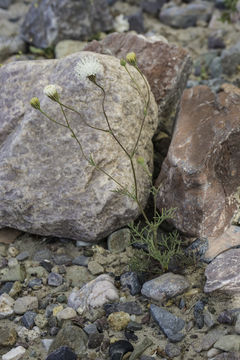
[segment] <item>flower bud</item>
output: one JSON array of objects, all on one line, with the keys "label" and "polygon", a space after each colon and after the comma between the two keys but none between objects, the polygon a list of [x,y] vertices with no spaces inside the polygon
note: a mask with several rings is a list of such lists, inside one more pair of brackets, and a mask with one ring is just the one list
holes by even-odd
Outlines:
[{"label": "flower bud", "polygon": [[145,162],[143,157],[141,156],[140,155],[137,159],[137,161],[140,165],[144,165]]},{"label": "flower bud", "polygon": [[135,52],[131,52],[126,55],[126,59],[128,63],[134,66],[136,66],[137,62],[136,56]]},{"label": "flower bud", "polygon": [[40,102],[38,98],[37,97],[33,97],[30,101],[30,105],[34,108],[38,110],[40,110]]},{"label": "flower bud", "polygon": [[126,62],[125,59],[122,58],[120,61],[120,65],[122,66],[126,66]]},{"label": "flower bud", "polygon": [[44,94],[50,98],[51,100],[55,101],[59,101],[59,97],[56,86],[54,85],[47,85],[46,87],[45,85],[44,91],[43,89]]}]

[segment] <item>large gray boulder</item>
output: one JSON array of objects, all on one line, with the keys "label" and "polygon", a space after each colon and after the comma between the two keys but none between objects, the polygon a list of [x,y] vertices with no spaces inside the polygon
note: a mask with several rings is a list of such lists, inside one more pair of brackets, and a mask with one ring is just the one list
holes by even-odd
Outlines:
[{"label": "large gray boulder", "polygon": [[[80,116],[67,110],[68,118],[81,142],[88,158],[92,155],[97,164],[130,190],[133,185],[133,177],[128,159],[119,146],[109,134],[91,129],[84,124],[83,120],[95,126],[106,128],[106,123],[102,110],[102,91],[88,80],[82,81],[75,74],[74,67],[82,57],[91,56],[98,59],[103,67],[103,74],[97,79],[106,90],[105,109],[115,134],[129,151],[133,148],[142,121],[143,111],[143,102],[129,76],[116,58],[109,56],[84,52],[80,52],[59,60],[24,61],[5,65],[0,69],[0,79],[2,86],[2,93],[0,104],[0,227],[10,227],[37,234],[64,237],[92,242],[99,240],[116,229],[126,225],[130,220],[136,218],[139,212],[135,202],[123,195],[113,192],[117,186],[113,181],[90,165],[81,155],[78,145],[68,130],[50,121],[29,105],[29,100],[34,96],[38,96],[43,109],[60,122],[65,123],[59,106],[44,95],[42,89],[48,84],[57,84],[60,96],[63,102],[78,109]],[[152,171],[152,137],[158,125],[157,108],[153,95],[151,95],[150,108],[143,130],[137,154],[143,156],[150,171]],[[136,173],[139,189],[139,198],[144,207],[149,194],[149,177],[140,165],[136,165]],[[132,72],[138,81],[142,91],[146,93],[146,88],[137,71],[131,67]]]},{"label": "large gray boulder", "polygon": [[24,20],[21,30],[22,38],[27,42],[32,44],[37,47],[44,48],[55,45],[59,41],[67,39],[78,40],[85,40],[101,31],[109,31],[112,27],[112,18],[109,12],[107,0],[43,0],[39,2],[33,2]]}]

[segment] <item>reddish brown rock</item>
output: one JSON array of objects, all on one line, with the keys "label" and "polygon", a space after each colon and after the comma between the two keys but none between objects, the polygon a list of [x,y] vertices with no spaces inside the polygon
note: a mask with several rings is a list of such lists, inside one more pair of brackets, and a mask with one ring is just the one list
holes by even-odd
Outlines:
[{"label": "reddish brown rock", "polygon": [[215,96],[207,86],[198,86],[184,91],[180,107],[180,111],[167,157],[164,162],[157,183],[160,187],[157,203],[159,209],[172,207],[177,208],[173,223],[179,230],[189,236],[214,237],[221,235],[225,229],[229,227],[234,213],[237,209],[236,193],[240,183],[240,90],[232,85],[225,84],[221,92]]},{"label": "reddish brown rock", "polygon": [[225,293],[232,294],[240,294],[240,249],[231,249],[226,251],[215,258],[207,267],[205,271],[205,275],[207,279],[204,289],[204,293],[209,293],[217,290]]},{"label": "reddish brown rock", "polygon": [[162,128],[170,133],[172,132],[172,127],[175,113],[180,101],[181,95],[186,85],[187,80],[190,73],[192,64],[190,57],[186,51],[172,44],[168,44],[161,41],[153,41],[143,36],[130,33],[126,34],[120,33],[114,33],[109,35],[100,42],[95,40],[86,46],[84,50],[96,52],[108,55],[113,55],[120,59],[125,57],[128,52],[135,51],[139,67],[147,78],[156,101],[159,107],[159,116]]}]

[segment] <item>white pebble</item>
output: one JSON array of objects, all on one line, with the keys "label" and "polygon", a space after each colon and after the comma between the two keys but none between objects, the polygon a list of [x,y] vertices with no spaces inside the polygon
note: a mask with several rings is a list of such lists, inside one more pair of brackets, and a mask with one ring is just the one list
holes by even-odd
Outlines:
[{"label": "white pebble", "polygon": [[14,348],[7,353],[2,356],[2,360],[16,360],[21,359],[24,354],[26,351],[24,347],[20,346],[19,346],[15,348]]}]

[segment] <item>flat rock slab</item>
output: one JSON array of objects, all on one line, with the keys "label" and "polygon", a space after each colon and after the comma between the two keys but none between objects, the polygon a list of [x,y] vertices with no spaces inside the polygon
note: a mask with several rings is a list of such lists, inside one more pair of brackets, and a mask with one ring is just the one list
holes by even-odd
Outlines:
[{"label": "flat rock slab", "polygon": [[107,36],[101,41],[94,40],[85,47],[84,50],[96,52],[115,56],[119,59],[124,58],[128,52],[134,51],[137,57],[137,61],[139,66],[148,80],[159,108],[159,114],[160,124],[162,128],[171,133],[173,124],[174,114],[179,104],[180,99],[190,73],[192,64],[190,56],[185,50],[174,45],[159,41],[154,41],[141,35],[137,35],[130,33],[125,34],[121,33],[114,33]]},{"label": "flat rock slab", "polygon": [[168,339],[173,342],[177,342],[181,341],[184,337],[185,336],[181,331],[185,326],[185,321],[166,310],[153,304],[151,304],[150,308],[150,312],[153,318],[160,328],[161,330]]},{"label": "flat rock slab", "polygon": [[203,257],[205,259],[204,260],[208,261],[212,260],[221,253],[231,248],[236,247],[240,245],[240,227],[238,226],[231,225],[223,234],[217,237],[208,237],[208,248]]},{"label": "flat rock slab", "polygon": [[209,293],[218,290],[226,293],[233,294],[240,294],[240,249],[231,249],[226,251],[215,258],[207,267],[205,271],[205,275],[207,279],[204,289],[204,293]]},{"label": "flat rock slab", "polygon": [[[11,227],[28,232],[48,236],[54,236],[94,242],[98,241],[138,216],[139,210],[135,202],[123,195],[115,192],[118,186],[104,174],[93,167],[83,156],[76,141],[72,138],[70,131],[50,121],[39,112],[30,106],[29,101],[34,96],[39,96],[42,108],[53,118],[65,123],[59,106],[43,95],[43,88],[50,83],[56,84],[62,102],[77,109],[80,115],[68,110],[66,113],[70,122],[83,147],[88,160],[92,154],[96,163],[125,187],[132,189],[134,182],[129,159],[110,134],[90,128],[85,125],[84,121],[94,126],[106,129],[107,124],[102,111],[103,94],[99,88],[87,79],[80,80],[73,69],[82,57],[90,56],[98,60],[102,68],[97,79],[106,90],[105,109],[115,135],[131,153],[137,139],[143,116],[144,107],[143,102],[126,71],[115,57],[84,52],[80,52],[59,60],[24,61],[7,64],[0,68],[0,79],[2,86],[2,94],[0,103],[0,227]],[[144,159],[151,173],[153,165],[153,151],[152,138],[158,126],[157,105],[151,93],[150,107],[145,122],[134,161],[140,154]],[[140,202],[145,205],[149,196],[150,186],[149,178],[142,166],[138,164],[136,170]],[[136,78],[140,86],[147,96],[146,84],[136,70],[131,68],[132,73]]]},{"label": "flat rock slab", "polygon": [[177,209],[175,217],[172,221],[176,228],[186,235],[196,237],[218,237],[230,226],[233,215],[238,208],[236,196],[240,182],[240,129],[239,124],[240,102],[240,90],[235,86],[228,84],[223,84],[221,92],[216,95],[206,86],[197,86],[191,89],[185,90],[181,102],[180,110],[168,154],[163,164],[157,183],[160,187],[157,203],[159,209],[172,207]]},{"label": "flat rock slab", "polygon": [[184,276],[176,274],[170,273],[166,273],[156,278],[151,280],[144,283],[141,291],[142,295],[143,295],[154,300],[160,301],[164,301],[177,295],[181,294],[188,289],[189,285],[188,281],[186,280]]}]

